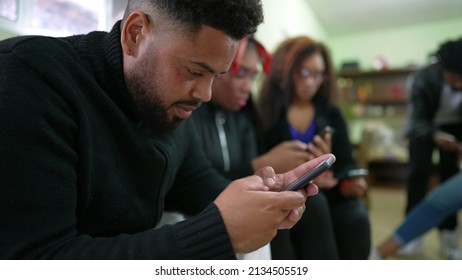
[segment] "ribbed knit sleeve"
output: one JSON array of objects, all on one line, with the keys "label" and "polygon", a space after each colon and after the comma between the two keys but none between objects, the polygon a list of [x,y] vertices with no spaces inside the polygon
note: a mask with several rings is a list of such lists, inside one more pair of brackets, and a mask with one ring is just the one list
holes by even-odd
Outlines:
[{"label": "ribbed knit sleeve", "polygon": [[232,247],[223,222],[215,204],[210,204],[202,213],[176,225],[179,249],[182,253],[185,259],[235,259],[236,257],[234,253],[232,253]]}]

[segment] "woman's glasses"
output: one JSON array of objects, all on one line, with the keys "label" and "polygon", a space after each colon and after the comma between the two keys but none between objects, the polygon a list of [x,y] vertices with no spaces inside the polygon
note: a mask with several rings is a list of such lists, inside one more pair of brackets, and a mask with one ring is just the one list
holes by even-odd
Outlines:
[{"label": "woman's glasses", "polygon": [[234,73],[236,78],[241,79],[247,78],[252,80],[253,81],[254,81],[259,77],[260,73],[259,71],[256,71],[248,68],[244,66],[240,65]]},{"label": "woman's glasses", "polygon": [[317,82],[320,82],[324,80],[326,75],[324,71],[312,71],[309,69],[304,67],[299,69],[296,72],[297,77],[304,79],[310,78]]}]

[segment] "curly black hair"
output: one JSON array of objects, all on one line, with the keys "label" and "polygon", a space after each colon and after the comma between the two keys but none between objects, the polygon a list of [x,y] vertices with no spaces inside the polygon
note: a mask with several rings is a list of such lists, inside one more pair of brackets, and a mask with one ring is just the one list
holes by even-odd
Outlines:
[{"label": "curly black hair", "polygon": [[197,31],[204,25],[206,25],[222,31],[234,39],[239,40],[245,36],[255,33],[259,24],[263,23],[263,12],[262,5],[260,0],[129,0],[127,6],[124,18],[131,12],[135,10],[140,10],[145,12],[151,10],[155,10],[170,19],[183,25],[191,32]]},{"label": "curly black hair", "polygon": [[462,38],[460,39],[446,42],[442,44],[437,52],[437,56],[440,62],[442,69],[445,70],[462,75]]}]

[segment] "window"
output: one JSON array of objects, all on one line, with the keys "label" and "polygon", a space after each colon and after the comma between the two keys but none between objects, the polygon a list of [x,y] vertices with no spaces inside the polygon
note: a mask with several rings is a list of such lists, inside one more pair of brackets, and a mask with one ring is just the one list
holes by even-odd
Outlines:
[{"label": "window", "polygon": [[11,21],[16,21],[18,17],[18,5],[17,0],[2,0],[0,3],[0,17],[4,18]]},{"label": "window", "polygon": [[13,32],[19,35],[38,34],[54,36],[65,36],[79,34],[84,34],[96,30],[109,31],[116,20],[120,20],[128,0],[31,0],[27,1],[11,0],[0,0],[0,31]]},{"label": "window", "polygon": [[[30,30],[35,30],[41,33],[47,33],[47,32],[67,35],[87,33],[90,31],[99,29],[99,24],[100,20],[104,20],[104,1],[99,0],[32,0],[29,26]],[[101,13],[103,17],[100,16]]]}]

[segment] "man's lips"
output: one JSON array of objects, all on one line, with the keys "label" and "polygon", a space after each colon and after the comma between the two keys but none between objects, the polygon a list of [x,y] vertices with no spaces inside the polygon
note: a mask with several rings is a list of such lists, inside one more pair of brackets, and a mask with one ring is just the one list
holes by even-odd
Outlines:
[{"label": "man's lips", "polygon": [[176,114],[179,118],[186,119],[192,114],[192,112],[200,106],[200,103],[196,103],[194,104],[179,104],[175,105],[176,113]]}]

